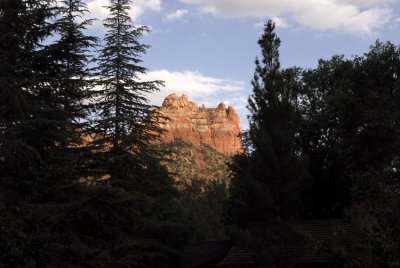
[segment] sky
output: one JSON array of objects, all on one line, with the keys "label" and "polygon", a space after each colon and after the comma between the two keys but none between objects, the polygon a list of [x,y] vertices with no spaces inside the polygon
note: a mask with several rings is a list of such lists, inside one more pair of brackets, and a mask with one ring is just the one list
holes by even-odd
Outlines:
[{"label": "sky", "polygon": [[[250,82],[254,72],[254,59],[261,53],[257,41],[262,33],[264,23],[269,19],[273,19],[277,25],[276,32],[281,40],[280,55],[282,68],[297,66],[304,68],[316,67],[319,59],[328,59],[335,55],[342,54],[349,58],[366,53],[375,40],[390,41],[396,45],[400,45],[400,0],[133,0],[130,14],[135,24],[147,26],[153,31],[142,38],[142,43],[151,45],[146,54],[142,56],[142,65],[148,69],[147,75],[141,79],[165,81],[165,86],[160,91],[147,96],[153,105],[161,105],[163,99],[170,93],[185,94],[192,100],[207,107],[215,107],[222,101],[234,107],[240,116],[243,129],[247,128],[247,99],[252,90]],[[101,19],[107,18],[107,11],[102,7],[108,4],[108,0],[87,0],[91,16],[99,19],[89,30],[95,34],[101,36],[104,32],[101,26]]]}]

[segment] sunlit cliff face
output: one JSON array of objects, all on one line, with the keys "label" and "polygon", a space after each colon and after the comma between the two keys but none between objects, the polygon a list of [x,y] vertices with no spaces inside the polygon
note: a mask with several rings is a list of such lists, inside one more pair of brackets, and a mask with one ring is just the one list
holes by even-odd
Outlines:
[{"label": "sunlit cliff face", "polygon": [[180,140],[196,145],[205,144],[226,155],[230,156],[242,151],[242,142],[240,136],[241,132],[240,119],[233,107],[226,108],[224,103],[220,103],[217,108],[207,108],[203,105],[199,108],[198,104],[189,100],[186,95],[179,96],[175,94],[167,96],[159,110],[160,114],[171,119],[161,125],[166,131],[161,136],[160,142],[162,143]]}]

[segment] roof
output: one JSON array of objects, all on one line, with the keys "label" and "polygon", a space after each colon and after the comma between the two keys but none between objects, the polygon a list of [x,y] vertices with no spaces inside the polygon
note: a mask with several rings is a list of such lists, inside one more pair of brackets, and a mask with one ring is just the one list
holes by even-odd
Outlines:
[{"label": "roof", "polygon": [[283,253],[281,258],[290,263],[326,263],[332,261],[332,254],[327,247],[329,244],[346,243],[349,239],[351,232],[352,226],[348,223],[342,220],[315,220],[311,221],[301,221],[293,224],[293,229],[305,237],[305,244],[302,246],[298,246],[292,245],[286,248],[286,249]]},{"label": "roof", "polygon": [[228,240],[223,241],[216,241],[194,242],[188,244],[185,248],[185,253],[184,257],[185,267],[189,268],[212,267],[221,267],[233,265],[244,264],[251,264],[255,263],[258,259],[256,253],[252,250],[244,248],[237,248],[233,247],[232,242]]},{"label": "roof", "polygon": [[[328,251],[323,249],[324,243],[331,242],[340,243],[347,242],[351,233],[352,225],[342,220],[310,220],[296,222],[291,224],[293,231],[302,235],[305,242],[300,245],[288,245],[279,256],[280,262],[291,263],[327,263],[331,262],[332,255]],[[188,244],[185,249],[185,267],[189,268],[212,267],[221,267],[233,265],[254,264],[259,262],[260,260],[255,251],[251,249],[234,247],[231,241],[226,240],[224,241],[217,241],[195,242]],[[258,226],[259,230],[271,230],[272,226]]]},{"label": "roof", "polygon": [[225,241],[212,241],[198,242],[194,242],[187,244],[184,250],[184,259],[185,267],[190,268],[206,267],[212,264],[218,263],[228,252],[232,246],[232,242],[227,240]]},{"label": "roof", "polygon": [[224,257],[218,264],[223,267],[224,266],[228,266],[242,264],[254,264],[258,262],[258,257],[256,253],[253,250],[244,248],[238,248],[232,247]]},{"label": "roof", "polygon": [[[288,263],[328,263],[332,261],[332,252],[329,247],[340,243],[341,244],[346,243],[350,240],[350,236],[352,232],[352,225],[344,220],[336,219],[332,219],[328,220],[304,220],[295,222],[288,224],[293,232],[300,235],[305,240],[301,243],[286,245],[278,257],[281,262]],[[266,226],[252,226],[251,229],[256,229],[267,232],[272,230],[276,230],[276,227],[270,225]]]}]

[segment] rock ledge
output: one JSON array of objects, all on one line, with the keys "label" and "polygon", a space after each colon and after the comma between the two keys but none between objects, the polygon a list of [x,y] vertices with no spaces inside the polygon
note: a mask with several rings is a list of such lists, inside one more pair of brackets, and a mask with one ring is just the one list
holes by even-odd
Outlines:
[{"label": "rock ledge", "polygon": [[216,108],[206,108],[204,104],[200,107],[194,102],[190,101],[186,95],[179,96],[174,94],[167,96],[159,110],[159,114],[171,119],[161,125],[167,131],[161,135],[160,142],[165,143],[180,140],[196,145],[206,144],[224,154],[230,156],[242,151],[242,144],[240,136],[241,130],[239,117],[232,106],[226,107],[222,101]]}]

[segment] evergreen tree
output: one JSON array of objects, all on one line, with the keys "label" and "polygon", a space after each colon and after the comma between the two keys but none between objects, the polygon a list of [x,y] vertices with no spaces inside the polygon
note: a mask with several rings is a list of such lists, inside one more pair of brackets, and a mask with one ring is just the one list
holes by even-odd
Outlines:
[{"label": "evergreen tree", "polygon": [[182,213],[178,201],[178,193],[170,176],[160,165],[147,145],[158,129],[151,105],[147,104],[146,94],[155,91],[162,83],[158,81],[140,81],[139,76],[145,73],[146,69],[140,65],[140,56],[149,47],[138,42],[141,36],[150,30],[145,26],[136,27],[127,13],[132,3],[130,0],[111,0],[109,5],[110,17],[103,22],[107,31],[103,46],[97,58],[96,77],[99,88],[92,97],[97,106],[93,129],[98,134],[93,143],[93,176],[98,179],[86,201],[73,212],[78,220],[77,230],[83,238],[83,242],[89,249],[85,254],[96,267],[178,267],[179,261],[180,247],[185,238],[185,227]]},{"label": "evergreen tree", "polygon": [[32,1],[19,0],[15,1],[1,1],[0,6],[0,56],[2,65],[0,72],[1,108],[0,161],[0,213],[5,216],[0,220],[1,251],[0,260],[1,264],[7,267],[27,267],[41,264],[39,254],[41,247],[37,246],[41,239],[49,233],[45,230],[40,228],[40,223],[46,216],[42,209],[39,196],[44,188],[45,179],[38,175],[41,168],[43,157],[41,150],[35,141],[46,138],[36,134],[34,126],[37,119],[35,95],[39,82],[35,62],[41,50],[41,43],[51,32],[51,26],[47,21],[54,15],[52,1]]},{"label": "evergreen tree", "polygon": [[21,164],[22,159],[18,159],[24,154],[13,155],[13,151],[25,150],[26,155],[31,155],[29,149],[20,142],[17,136],[19,123],[27,117],[28,104],[22,85],[23,77],[21,65],[25,62],[22,58],[23,54],[23,42],[26,29],[20,14],[25,11],[24,4],[22,1],[11,1],[2,1],[0,4],[0,41],[0,88],[1,92],[0,97],[0,121],[1,126],[0,139],[0,150],[1,158],[2,176],[7,177],[12,172],[19,168],[13,167]]},{"label": "evergreen tree", "polygon": [[91,95],[89,90],[91,85],[89,79],[91,74],[88,67],[90,59],[89,54],[99,40],[93,36],[86,36],[84,32],[91,24],[93,19],[83,19],[89,12],[85,3],[81,0],[63,0],[58,2],[59,19],[55,22],[56,32],[59,36],[59,40],[49,46],[49,57],[53,63],[54,70],[53,73],[52,87],[56,88],[59,101],[64,113],[64,116],[71,125],[65,128],[67,132],[75,138],[68,139],[75,145],[80,143],[76,136],[80,134],[78,130],[83,128],[83,122],[87,122],[88,112],[87,110],[88,106],[83,102],[88,100]]},{"label": "evergreen tree", "polygon": [[258,42],[262,51],[262,61],[256,58],[256,69],[252,83],[253,87],[253,93],[248,99],[250,114],[250,127],[247,135],[250,149],[247,155],[237,156],[232,167],[233,172],[230,199],[228,203],[228,221],[244,226],[250,223],[275,223],[296,218],[301,208],[300,191],[300,184],[305,174],[302,162],[295,150],[295,141],[299,120],[299,115],[296,109],[298,80],[299,71],[295,69],[289,69],[284,71],[280,70],[279,53],[280,40],[275,33],[275,25],[272,21],[268,21],[265,26],[264,32]]},{"label": "evergreen tree", "polygon": [[99,39],[93,36],[87,36],[84,32],[93,20],[84,18],[89,12],[85,3],[81,0],[63,0],[58,2],[58,18],[55,22],[54,30],[59,38],[58,40],[46,47],[45,58],[52,63],[50,65],[51,70],[48,74],[48,83],[55,96],[53,100],[60,111],[58,113],[58,119],[62,124],[58,127],[59,133],[57,138],[58,150],[63,154],[61,159],[63,168],[69,171],[68,173],[77,180],[84,175],[83,170],[87,161],[83,157],[89,157],[90,151],[86,144],[83,147],[83,137],[89,136],[89,117],[91,105],[88,103],[92,93],[91,73],[88,66],[91,58],[89,54],[95,47]]},{"label": "evergreen tree", "polygon": [[[86,11],[82,1],[62,1],[63,7],[57,7],[55,1],[46,0],[26,1],[22,0],[1,2],[1,30],[0,35],[3,40],[1,50],[6,68],[1,70],[2,90],[5,98],[1,100],[2,116],[2,128],[1,145],[3,153],[1,167],[1,210],[5,217],[1,224],[1,237],[5,238],[0,246],[2,252],[0,262],[7,267],[68,266],[75,262],[79,253],[73,249],[80,240],[65,223],[70,211],[81,199],[81,186],[76,182],[80,179],[77,147],[81,144],[77,129],[86,115],[83,103],[85,97],[87,52],[95,38],[83,36],[82,32],[89,22],[77,23],[78,16],[83,15]],[[60,35],[60,40],[50,45],[43,45],[43,41],[56,32]],[[59,20],[54,23],[55,16],[61,16]]]},{"label": "evergreen tree", "polygon": [[1,133],[0,142],[2,157],[2,166],[3,170],[2,175],[6,177],[9,172],[18,177],[25,178],[29,170],[28,166],[37,164],[38,156],[37,148],[28,142],[31,137],[26,133],[30,125],[33,121],[33,110],[34,104],[31,102],[33,98],[38,79],[35,75],[34,62],[39,52],[41,41],[49,36],[51,30],[46,20],[50,18],[53,14],[51,6],[52,1],[22,1],[24,0],[8,1],[9,0],[0,2],[0,18],[1,22],[0,27],[0,37],[2,41],[0,49],[2,66],[0,75],[1,83]]},{"label": "evergreen tree", "polygon": [[104,25],[108,30],[104,41],[105,43],[97,59],[98,66],[97,70],[98,82],[102,89],[97,92],[96,100],[98,115],[95,128],[101,133],[102,138],[97,140],[97,145],[106,147],[104,156],[107,160],[104,164],[109,175],[116,178],[127,176],[126,163],[127,158],[133,160],[135,153],[139,152],[146,148],[149,140],[153,138],[152,132],[156,127],[151,112],[152,106],[148,104],[145,94],[158,90],[158,86],[162,85],[162,81],[140,81],[139,76],[145,74],[146,68],[139,65],[141,61],[140,56],[145,53],[148,46],[140,43],[139,39],[150,30],[144,26],[135,27],[127,12],[130,8],[131,0],[111,0],[109,5],[110,17],[104,21]]}]

